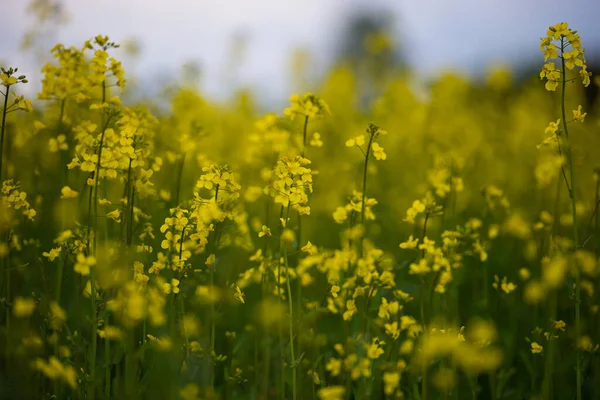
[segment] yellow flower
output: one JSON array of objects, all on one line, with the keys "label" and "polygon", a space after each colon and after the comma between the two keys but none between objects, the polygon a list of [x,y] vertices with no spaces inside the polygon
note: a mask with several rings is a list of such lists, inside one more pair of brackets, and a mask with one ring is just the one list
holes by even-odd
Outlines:
[{"label": "yellow flower", "polygon": [[519,270],[519,275],[522,280],[525,281],[529,279],[531,275],[531,272],[526,268],[522,268],[520,269]]},{"label": "yellow flower", "polygon": [[338,293],[340,292],[340,286],[336,285],[331,285],[331,287],[330,292],[332,297],[334,298],[338,297]]},{"label": "yellow flower", "polygon": [[182,400],[200,400],[200,389],[198,385],[194,383],[188,383],[186,386],[179,391],[179,395]]},{"label": "yellow flower", "polygon": [[388,323],[384,324],[384,326],[386,334],[390,336],[394,340],[398,339],[400,335],[400,331],[398,326],[398,322],[394,321],[392,324]]},{"label": "yellow flower", "polygon": [[30,100],[26,100],[23,96],[17,96],[14,101],[14,103],[17,107],[17,109],[25,111],[25,112],[29,112],[33,110],[32,102]]},{"label": "yellow flower", "polygon": [[53,262],[56,258],[60,256],[60,253],[62,249],[62,247],[57,247],[59,248],[53,248],[48,252],[43,252],[42,254],[43,256],[48,258],[50,260],[49,261]]},{"label": "yellow flower", "polygon": [[537,354],[542,352],[543,350],[543,346],[540,345],[536,342],[532,342],[531,345],[531,351],[533,354]]},{"label": "yellow flower", "polygon": [[17,318],[21,318],[28,317],[32,314],[35,309],[36,304],[34,299],[17,296],[14,300],[13,307],[13,313]]},{"label": "yellow flower", "polygon": [[[343,364],[342,360],[336,358],[332,358],[327,361],[327,362],[325,367],[327,371],[329,371],[332,376],[336,376],[340,375],[343,365]],[[342,354],[340,353],[340,355],[344,355]]]},{"label": "yellow flower", "polygon": [[584,122],[585,116],[586,118],[587,113],[582,113],[582,107],[580,104],[577,109],[578,110],[573,110],[573,116],[574,120],[580,122]]},{"label": "yellow flower", "polygon": [[66,137],[64,134],[60,134],[55,138],[50,138],[48,143],[49,151],[54,153],[63,150],[68,150],[68,145],[66,142]]},{"label": "yellow flower", "polygon": [[321,380],[317,371],[311,369],[307,371],[307,374],[312,377],[313,382],[317,385],[319,385],[321,384]]},{"label": "yellow flower", "polygon": [[508,294],[515,290],[516,290],[517,286],[513,283],[512,282],[508,282],[508,278],[504,277],[501,281],[497,274],[494,277],[494,283],[491,285],[497,290],[501,290],[505,293]]},{"label": "yellow flower", "polygon": [[205,264],[208,268],[212,268],[215,262],[216,258],[215,254],[210,254],[205,262]]},{"label": "yellow flower", "polygon": [[419,239],[417,238],[413,238],[413,235],[410,235],[408,240],[400,244],[399,247],[403,249],[416,249],[417,245],[418,245]]},{"label": "yellow flower", "polygon": [[556,321],[554,321],[553,325],[555,329],[563,331],[565,330],[566,324],[564,321],[560,320]]},{"label": "yellow flower", "polygon": [[286,229],[282,232],[281,236],[281,240],[285,242],[291,243],[296,240],[295,233],[290,229]]},{"label": "yellow flower", "polygon": [[266,236],[272,236],[270,228],[269,229],[266,225],[262,225],[261,231],[258,233],[258,237],[260,238]]},{"label": "yellow flower", "polygon": [[343,400],[346,390],[345,386],[332,386],[328,387],[322,388],[318,390],[318,395],[320,400]]},{"label": "yellow flower", "polygon": [[291,106],[284,110],[284,114],[293,120],[297,116],[302,116],[313,119],[330,114],[329,107],[323,99],[311,93],[306,93],[302,96],[295,94],[290,97]]},{"label": "yellow flower", "polygon": [[321,140],[321,136],[320,134],[315,132],[316,133],[313,133],[312,137],[309,143],[310,143],[311,146],[316,147],[322,147],[323,145],[323,141]]},{"label": "yellow flower", "polygon": [[415,200],[412,205],[406,212],[406,216],[404,219],[404,221],[414,224],[415,222],[415,218],[419,215],[417,214],[423,213],[426,209],[426,207],[424,203],[419,200]]},{"label": "yellow flower", "polygon": [[111,219],[118,223],[122,222],[121,221],[121,211],[118,209],[116,209],[106,214],[106,217]]},{"label": "yellow flower", "polygon": [[176,294],[180,292],[179,286],[180,282],[178,279],[173,278],[172,280],[171,278],[171,283],[163,283],[163,290],[165,294],[169,294],[171,293]]},{"label": "yellow flower", "polygon": [[234,284],[235,288],[234,298],[239,301],[243,304],[245,303],[244,296],[244,294],[239,287],[240,286],[235,285]]},{"label": "yellow flower", "polygon": [[38,357],[33,364],[34,369],[42,372],[48,379],[55,380],[59,379],[65,382],[74,390],[77,386],[77,374],[75,368],[70,365],[64,365],[56,356],[51,356],[48,362]]},{"label": "yellow flower", "polygon": [[355,302],[355,300],[351,299],[352,300],[347,300],[346,305],[346,310],[343,315],[343,320],[347,321],[351,320],[354,314],[355,315],[358,311]]},{"label": "yellow flower", "polygon": [[163,336],[159,338],[154,336],[150,334],[147,334],[147,338],[157,347],[157,349],[164,351],[169,351],[172,347],[173,343],[172,339],[168,336]]},{"label": "yellow flower", "polygon": [[386,160],[387,156],[385,152],[384,151],[383,147],[382,147],[377,143],[373,143],[372,145],[372,149],[374,157],[378,160]]},{"label": "yellow flower", "polygon": [[383,375],[384,391],[387,396],[391,396],[399,386],[400,382],[400,373],[393,371],[395,372],[385,372]]},{"label": "yellow flower", "polygon": [[365,137],[364,135],[360,135],[349,139],[345,142],[345,145],[348,147],[352,147],[357,146],[359,147],[365,144]]},{"label": "yellow flower", "polygon": [[75,198],[80,194],[67,186],[65,186],[60,190],[61,194],[60,198],[63,199],[73,199]]},{"label": "yellow flower", "polygon": [[337,207],[334,213],[333,214],[333,218],[336,223],[341,224],[348,218],[348,214],[346,209],[343,207]]},{"label": "yellow flower", "polygon": [[16,77],[11,76],[10,78],[6,73],[2,73],[0,76],[1,83],[2,85],[7,87],[15,84],[18,82]]},{"label": "yellow flower", "polygon": [[318,251],[316,247],[315,247],[309,240],[306,245],[301,248],[301,251],[308,253],[308,254],[313,255],[317,253]]},{"label": "yellow flower", "polygon": [[381,341],[377,338],[373,338],[372,343],[369,345],[365,345],[367,353],[367,356],[371,359],[376,359],[380,357],[384,352],[384,350],[379,346],[385,344],[385,342]]},{"label": "yellow flower", "polygon": [[76,262],[74,268],[75,271],[83,276],[86,276],[90,274],[90,270],[92,266],[96,265],[96,260],[94,256],[86,256],[82,253],[78,253],[76,258]]},{"label": "yellow flower", "polygon": [[115,326],[110,325],[98,330],[98,335],[102,338],[110,340],[117,340],[123,337],[123,331],[119,328]]}]

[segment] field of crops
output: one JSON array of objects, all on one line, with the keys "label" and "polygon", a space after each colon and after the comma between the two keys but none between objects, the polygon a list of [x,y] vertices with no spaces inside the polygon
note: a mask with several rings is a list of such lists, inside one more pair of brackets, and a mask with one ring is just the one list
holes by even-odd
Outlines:
[{"label": "field of crops", "polygon": [[43,67],[41,89],[35,99],[21,96],[32,83],[13,66],[4,65],[0,77],[2,110],[0,172],[2,204],[0,211],[0,399],[321,399],[396,399],[419,400],[452,399],[600,399],[600,293],[595,290],[599,277],[600,118],[584,92],[599,83],[588,72],[581,39],[563,22],[540,33],[539,76],[517,83],[508,70],[496,68],[478,83],[456,74],[439,75],[425,91],[415,89],[410,72],[391,73],[370,82],[370,99],[358,98],[364,83],[346,66],[333,67],[315,93],[293,94],[287,107],[262,116],[251,93],[242,92],[230,102],[215,103],[185,84],[164,95],[167,109],[154,100],[126,102],[128,75],[114,55],[117,45],[102,34],[83,44],[58,45],[51,50],[53,61]]}]

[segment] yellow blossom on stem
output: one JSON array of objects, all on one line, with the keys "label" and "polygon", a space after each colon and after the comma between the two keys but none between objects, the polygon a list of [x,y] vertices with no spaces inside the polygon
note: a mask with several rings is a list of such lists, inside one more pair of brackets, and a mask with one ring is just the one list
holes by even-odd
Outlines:
[{"label": "yellow blossom on stem", "polygon": [[87,256],[83,253],[79,253],[76,257],[76,262],[74,268],[75,272],[79,273],[80,275],[85,276],[89,275],[91,267],[96,266],[96,258],[93,256]]},{"label": "yellow blossom on stem", "polygon": [[14,299],[13,308],[13,315],[18,318],[28,317],[32,314],[35,309],[36,304],[34,299],[30,298],[26,298],[18,296]]},{"label": "yellow blossom on stem", "polygon": [[573,117],[575,121],[580,122],[584,122],[584,120],[587,115],[587,113],[582,113],[582,107],[580,104],[576,110],[573,110]]},{"label": "yellow blossom on stem", "polygon": [[531,352],[534,354],[538,354],[542,352],[543,350],[543,346],[542,346],[536,342],[532,342],[531,345]]},{"label": "yellow blossom on stem", "polygon": [[260,232],[258,234],[259,239],[261,237],[268,236],[272,236],[270,228],[269,228],[265,225],[263,225]]},{"label": "yellow blossom on stem", "polygon": [[47,258],[48,258],[50,262],[53,262],[58,256],[59,258],[62,248],[63,247],[59,247],[57,248],[53,248],[48,252],[43,252],[42,255]]}]

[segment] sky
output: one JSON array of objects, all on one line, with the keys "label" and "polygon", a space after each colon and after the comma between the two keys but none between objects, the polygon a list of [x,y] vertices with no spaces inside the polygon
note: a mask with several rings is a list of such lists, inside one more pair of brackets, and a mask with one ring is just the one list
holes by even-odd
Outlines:
[{"label": "sky", "polygon": [[[517,65],[522,62],[543,61],[539,52],[539,38],[544,35],[548,26],[565,20],[580,33],[588,54],[600,51],[600,0],[385,0],[62,0],[69,16],[68,23],[56,29],[56,34],[47,38],[69,45],[80,45],[87,39],[101,33],[120,43],[134,38],[140,45],[141,52],[138,58],[124,60],[125,71],[145,84],[160,84],[164,78],[176,77],[185,63],[193,62],[201,65],[201,88],[208,95],[223,99],[240,86],[249,87],[269,102],[280,101],[295,89],[290,78],[290,59],[295,49],[302,48],[312,52],[311,70],[322,71],[331,63],[347,21],[357,10],[384,12],[394,18],[394,35],[402,39],[405,59],[419,76],[430,77],[444,70],[458,70],[475,74],[494,64]],[[0,60],[14,66],[21,66],[20,70],[32,77],[39,77],[39,60],[20,50],[21,38],[35,21],[25,11],[30,0],[0,0]],[[244,52],[232,68],[232,52],[234,37],[245,37]]]}]

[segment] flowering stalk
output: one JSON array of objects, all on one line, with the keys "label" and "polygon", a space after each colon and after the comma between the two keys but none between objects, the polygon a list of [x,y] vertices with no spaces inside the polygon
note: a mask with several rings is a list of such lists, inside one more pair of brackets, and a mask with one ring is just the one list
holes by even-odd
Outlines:
[{"label": "flowering stalk", "polygon": [[[103,146],[104,138],[109,119],[105,120],[105,113],[103,108],[101,117],[102,130],[98,150],[98,157],[94,174],[93,200],[92,201],[94,206],[93,219],[88,229],[93,226],[93,250],[92,254],[96,255],[97,243],[98,203],[98,192]],[[90,393],[90,398],[93,400],[95,395],[94,384],[95,386],[96,368],[97,336],[97,321],[95,268],[91,268],[90,273],[91,297],[91,302],[92,314],[91,318],[92,324],[92,345],[90,363],[90,378],[92,387]],[[106,100],[106,83],[102,80],[102,105]],[[89,250],[89,238],[90,230],[88,230],[88,252]],[[92,212],[90,208],[90,214],[89,216],[92,220]],[[90,187],[90,196],[93,190]]]},{"label": "flowering stalk", "polygon": [[[571,202],[574,249],[575,253],[580,247],[578,231],[575,191],[576,190],[572,146],[570,141],[566,116],[566,70],[574,70],[577,66],[584,86],[589,86],[591,73],[587,72],[587,67],[580,36],[576,31],[569,28],[565,22],[549,27],[546,37],[541,39],[541,50],[543,51],[545,60],[552,58],[560,58],[561,70],[556,70],[553,62],[546,63],[540,73],[540,77],[547,80],[545,86],[548,91],[555,91],[560,83],[561,89],[561,120],[550,124],[546,131],[553,134],[544,140],[540,146],[547,143],[556,143],[560,152],[561,139],[565,141],[565,150],[569,172],[569,180],[561,164],[563,176]],[[581,317],[580,313],[581,293],[581,275],[579,267],[575,269],[575,329],[576,351],[576,400],[582,400],[582,372],[580,343],[581,333]],[[585,116],[581,111],[581,105],[577,110],[573,110],[574,120],[582,122]],[[565,134],[558,137],[557,132],[560,121]],[[560,44],[559,48],[552,42],[557,40]],[[572,50],[566,51],[569,46]]]},{"label": "flowering stalk", "polygon": [[[300,325],[301,321],[302,305],[302,283],[300,279],[296,280],[297,305],[297,311],[296,311],[298,322],[298,331],[301,331],[301,327]],[[310,116],[306,115],[304,120],[303,129],[303,137],[302,158],[306,158],[307,136],[307,129]],[[302,217],[300,212],[298,212],[298,229],[297,248],[299,251],[302,246]],[[297,353],[301,354],[300,344],[301,346],[300,337],[298,337],[297,349]],[[294,378],[297,372],[296,369],[299,365],[294,367]],[[289,204],[288,206],[288,213],[289,211]]]},{"label": "flowering stalk", "polygon": [[[365,159],[363,171],[362,193],[361,212],[361,225],[364,226],[365,216],[365,212],[366,204],[365,204],[367,185],[367,180],[368,164],[370,156],[371,150],[372,145],[375,133],[371,132],[365,154]],[[361,240],[360,254],[362,258],[363,248]]]},{"label": "flowering stalk", "polygon": [[[581,357],[581,351],[579,347],[579,339],[581,335],[581,319],[580,314],[581,292],[581,281],[580,270],[577,266],[575,273],[576,273],[575,282],[575,335],[577,344],[576,353],[576,374],[577,400],[582,400],[582,380]],[[579,244],[577,218],[576,210],[575,187],[575,179],[571,143],[567,143],[566,153],[569,166],[570,177],[569,198],[570,196],[573,222],[573,236],[575,251],[579,248]],[[566,116],[565,94],[566,92],[566,80],[565,59],[563,54],[565,47],[565,38],[561,35],[561,59],[562,71],[561,94],[561,107],[562,123],[565,135],[565,138],[568,142],[569,138]]]},{"label": "flowering stalk", "polygon": [[[367,198],[366,196],[367,186],[368,166],[371,153],[378,160],[385,160],[387,157],[383,148],[375,141],[380,136],[388,133],[372,123],[370,123],[367,129],[368,139],[366,150],[363,151],[361,146],[365,143],[365,139],[364,135],[357,136],[346,141],[346,147],[358,147],[363,154],[365,158],[363,169],[361,208],[360,223],[364,230],[365,217],[365,213],[367,209],[366,202]],[[361,240],[359,247],[359,256],[363,257],[363,240]]]},{"label": "flowering stalk", "polygon": [[[211,312],[210,349],[210,358],[215,354],[216,323],[216,313],[214,301],[211,301]],[[209,379],[211,388],[214,388],[215,376],[214,367],[214,363],[211,359],[210,366],[210,374]],[[210,280],[210,287],[213,294],[214,292],[214,285],[215,265],[213,264],[210,268],[209,278]],[[213,244],[212,245],[213,251],[208,254],[210,255],[215,253],[217,248],[217,233],[215,227]],[[215,204],[218,204],[219,185],[217,184],[215,187]]]},{"label": "flowering stalk", "polygon": [[2,116],[2,121],[0,137],[0,182],[2,182],[2,177],[3,157],[5,132],[6,122],[6,117],[8,109],[8,98],[10,89],[10,85],[7,85],[4,99],[4,102]]},{"label": "flowering stalk", "polygon": [[[420,303],[420,314],[422,322],[423,332],[427,332],[426,326],[425,307],[424,302],[426,290],[425,278],[421,277],[420,282],[420,291],[421,293],[419,301]],[[428,365],[424,363],[422,368],[421,395],[422,400],[427,400],[428,396],[428,382],[427,378],[428,373],[427,369]],[[421,242],[423,243],[427,233],[427,225],[429,218],[429,212],[426,212],[423,225],[422,237]],[[431,300],[434,291],[435,285],[435,281],[436,277],[434,277],[432,283],[432,287],[430,297]],[[426,249],[423,249],[421,253],[421,257],[424,258]]]},{"label": "flowering stalk", "polygon": [[[289,330],[290,350],[292,374],[292,387],[293,399],[296,400],[297,396],[297,368],[294,347],[293,322],[293,301],[291,287],[290,282],[289,269],[287,247],[287,243],[284,243],[283,250],[286,276],[287,292],[288,301],[289,309]],[[287,207],[286,218],[289,214],[289,203]]]},{"label": "flowering stalk", "polygon": [[[13,76],[18,70],[18,68],[10,68],[8,69],[0,68],[0,85],[5,86],[5,93],[0,92],[4,95],[4,100],[2,112],[2,123],[0,129],[0,185],[3,185],[2,174],[4,146],[4,142],[6,129],[6,117],[9,112],[20,110],[31,111],[31,102],[22,98],[24,97],[17,97],[13,104],[8,105],[8,99],[11,86],[20,83],[28,83],[25,74],[17,77]],[[3,281],[5,271],[6,273],[6,291],[5,295],[6,315],[6,358],[8,359],[10,352],[10,344],[9,340],[10,336],[10,307],[8,307],[10,296],[11,287],[10,260],[10,230],[7,225],[6,235],[4,241],[7,248],[7,254],[0,259],[0,285]]]},{"label": "flowering stalk", "polygon": [[[5,134],[6,118],[8,106],[8,98],[10,87],[10,85],[7,85],[5,94],[2,116],[2,120],[0,142],[0,186],[2,183],[2,167],[4,146],[3,148]],[[6,306],[6,356],[8,360],[10,345],[9,341],[10,325],[10,307]],[[7,268],[6,274],[7,273],[6,293],[5,297],[7,302],[10,297],[10,272]],[[0,283],[4,275],[6,266],[4,257],[1,258],[0,263],[2,267],[0,270]],[[6,234],[6,241],[8,245],[8,231]]]}]

